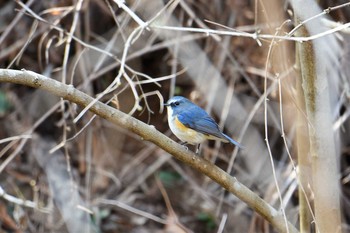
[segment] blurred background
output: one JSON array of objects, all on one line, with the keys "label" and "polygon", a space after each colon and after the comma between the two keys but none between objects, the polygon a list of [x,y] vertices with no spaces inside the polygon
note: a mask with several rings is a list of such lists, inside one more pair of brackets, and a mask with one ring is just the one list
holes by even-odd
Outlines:
[{"label": "blurred background", "polygon": [[[126,6],[142,20],[151,22],[150,27],[140,31],[138,22],[124,9],[118,7],[118,1],[105,0],[17,1],[0,0],[0,67],[35,71],[53,79],[69,84],[94,97],[106,90],[116,78],[122,66],[124,71],[114,88],[102,96],[100,100],[150,125],[177,141],[170,131],[162,104],[175,94],[185,96],[205,109],[216,119],[223,131],[246,147],[242,150],[213,141],[202,144],[200,155],[208,159],[240,181],[277,209],[281,207],[273,175],[274,168],[288,220],[297,226],[299,201],[295,169],[297,165],[296,132],[298,111],[302,109],[297,103],[296,86],[299,73],[296,63],[295,42],[287,40],[253,39],[245,36],[243,32],[284,36],[295,27],[294,16],[288,1],[201,0],[197,1],[134,0],[126,1]],[[118,126],[86,112],[77,123],[72,123],[83,108],[44,91],[7,83],[0,83],[0,232],[203,232],[276,232],[265,220],[237,198],[206,177],[174,159],[163,150]],[[345,31],[334,33],[333,43],[328,43],[330,64],[336,69],[328,76],[331,95],[334,137],[338,151],[343,221],[345,230],[350,218],[349,194],[350,161],[349,154],[349,34]],[[325,18],[346,24],[350,18],[350,6],[332,10]],[[319,1],[320,11],[347,1]],[[241,33],[237,36],[224,36],[210,33],[209,29]],[[205,32],[166,29],[161,26],[200,28]],[[332,28],[333,24],[323,20],[325,27]],[[267,149],[266,141],[272,150],[270,154]],[[264,92],[268,99],[265,104]]]}]

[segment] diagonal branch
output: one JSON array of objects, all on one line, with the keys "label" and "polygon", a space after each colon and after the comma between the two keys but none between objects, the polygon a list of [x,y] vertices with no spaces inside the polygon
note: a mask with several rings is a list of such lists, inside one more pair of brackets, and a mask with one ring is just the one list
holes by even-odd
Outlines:
[{"label": "diagonal branch", "polygon": [[[164,135],[153,127],[142,122],[129,115],[122,112],[101,102],[97,101],[89,110],[103,118],[140,136],[144,140],[150,141],[172,155],[177,159],[192,167],[196,170],[204,174],[220,185],[228,191],[236,196],[262,216],[279,232],[283,232],[298,233],[297,229],[288,221],[288,231],[282,213],[278,211],[249,189],[227,173],[209,161],[187,150],[182,146]],[[76,89],[71,85],[67,85],[31,71],[21,70],[0,69],[0,82],[7,82],[29,86],[35,88],[46,90],[52,94],[63,98],[84,107],[90,104],[95,99],[90,96]]]}]

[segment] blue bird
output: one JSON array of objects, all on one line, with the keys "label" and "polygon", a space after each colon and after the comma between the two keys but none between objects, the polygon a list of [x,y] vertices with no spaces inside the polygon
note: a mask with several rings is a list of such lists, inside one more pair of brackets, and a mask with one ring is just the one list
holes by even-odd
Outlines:
[{"label": "blue bird", "polygon": [[195,104],[186,98],[181,96],[175,96],[170,99],[164,105],[167,107],[168,123],[171,130],[177,138],[178,138],[185,144],[191,144],[193,145],[198,144],[197,151],[198,152],[200,144],[201,143],[206,140],[219,140],[225,143],[230,143],[242,149],[243,147],[242,145],[228,136],[221,132],[218,125],[214,120],[206,111]]}]

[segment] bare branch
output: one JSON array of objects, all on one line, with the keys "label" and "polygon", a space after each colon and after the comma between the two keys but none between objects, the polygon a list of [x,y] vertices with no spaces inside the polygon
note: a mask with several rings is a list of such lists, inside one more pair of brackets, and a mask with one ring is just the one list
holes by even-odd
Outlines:
[{"label": "bare branch", "polygon": [[228,191],[236,196],[261,215],[275,227],[277,231],[294,233],[299,232],[289,221],[287,230],[284,219],[282,214],[271,206],[256,194],[220,168],[203,158],[198,156],[192,152],[187,150],[182,146],[164,135],[153,127],[142,122],[114,108],[107,105],[76,89],[71,85],[67,85],[31,71],[21,70],[0,69],[0,82],[7,82],[25,85],[31,87],[45,90],[53,94],[75,103],[84,107],[88,106],[91,102],[95,102],[89,110],[103,118],[138,135],[143,139],[153,143],[172,155],[177,159],[192,167],[196,170],[204,174],[220,185]]}]

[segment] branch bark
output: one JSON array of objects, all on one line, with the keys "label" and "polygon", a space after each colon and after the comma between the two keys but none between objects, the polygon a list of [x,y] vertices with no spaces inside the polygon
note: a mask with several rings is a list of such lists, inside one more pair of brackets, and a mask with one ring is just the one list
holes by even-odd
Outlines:
[{"label": "branch bark", "polygon": [[[300,60],[302,84],[304,91],[306,111],[309,122],[309,135],[312,173],[312,178],[314,198],[315,218],[316,228],[318,233],[338,232],[342,232],[341,227],[340,188],[339,179],[338,164],[333,131],[332,128],[332,120],[328,86],[323,78],[316,74],[315,51],[311,42],[306,42],[298,45],[300,56]],[[304,175],[305,168],[300,169]],[[304,177],[302,180],[308,179]]]},{"label": "branch bark", "polygon": [[[340,198],[341,194],[340,183],[339,164],[335,140],[336,132],[334,132],[332,127],[333,121],[334,103],[339,95],[336,86],[339,85],[339,70],[334,67],[338,67],[338,59],[340,48],[335,35],[326,36],[312,41],[296,44],[301,74],[301,82],[306,112],[306,116],[308,125],[308,139],[310,147],[308,158],[298,158],[301,163],[300,176],[306,176],[308,170],[311,170],[310,177],[305,177],[301,178],[301,184],[304,188],[307,183],[312,182],[312,187],[315,218],[313,222],[317,233],[342,232]],[[316,19],[309,20],[314,16],[322,12],[316,1],[310,0],[293,0],[291,3],[297,22],[305,21],[296,32],[300,36],[313,36],[327,29],[322,20],[326,17],[320,17]],[[308,232],[307,223],[308,219],[302,219],[307,213],[301,213],[301,222],[304,226],[300,228],[301,232]],[[306,156],[306,154],[298,154],[298,156]],[[299,148],[299,152],[305,148]],[[309,163],[311,167],[305,167]],[[307,200],[302,198],[302,202]]]},{"label": "branch bark", "polygon": [[[209,161],[187,150],[182,146],[164,135],[153,127],[142,122],[120,111],[101,102],[97,101],[90,109],[90,111],[109,121],[138,135],[144,140],[150,141],[172,155],[177,159],[192,167],[196,170],[204,174],[220,185],[228,191],[236,196],[258,213],[280,232],[298,233],[297,229],[289,222],[287,230],[282,213],[276,210],[248,188],[239,182],[233,177]],[[45,90],[52,94],[63,98],[84,107],[90,104],[95,99],[90,96],[76,89],[71,85],[64,84],[31,71],[21,70],[0,69],[0,82],[6,82],[24,85]]]}]

